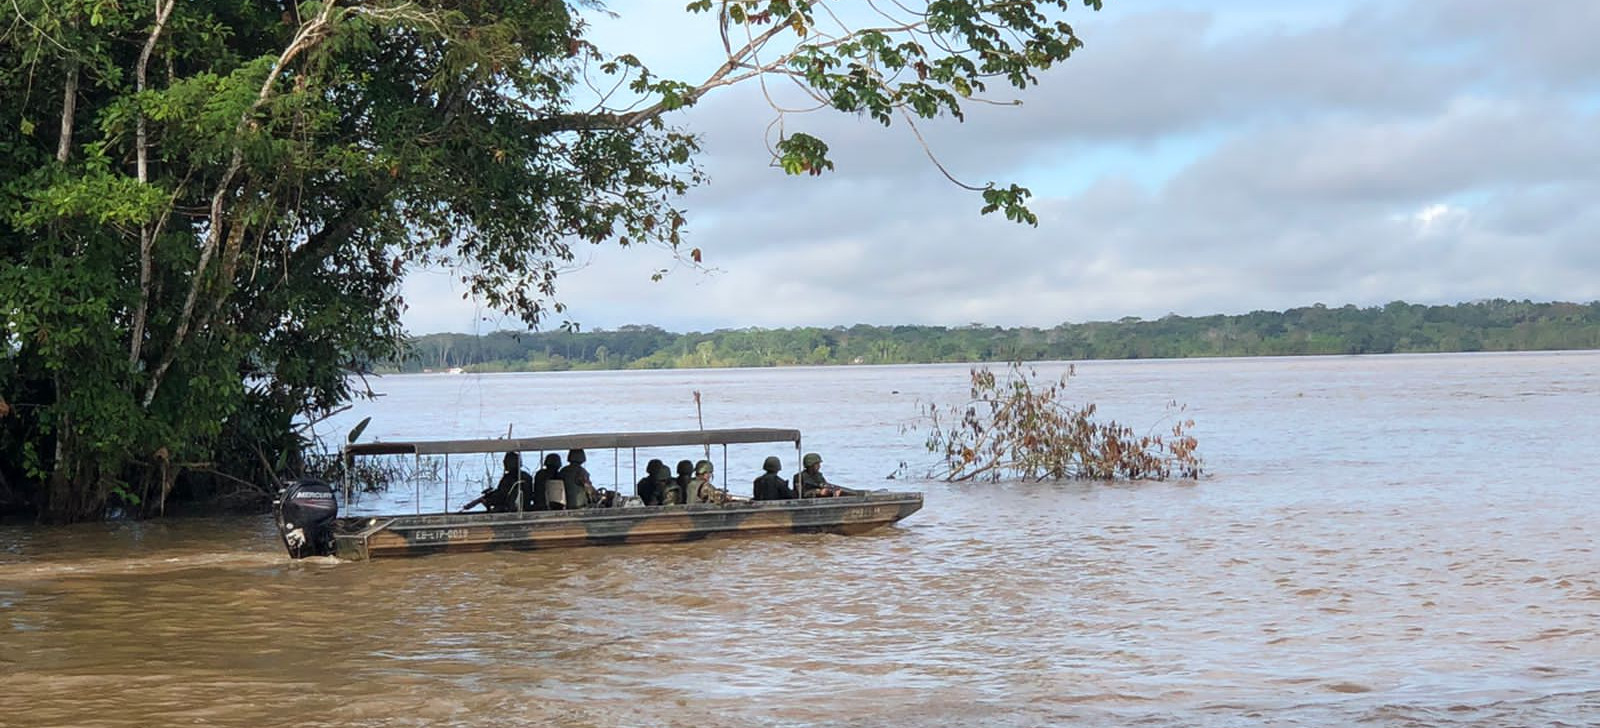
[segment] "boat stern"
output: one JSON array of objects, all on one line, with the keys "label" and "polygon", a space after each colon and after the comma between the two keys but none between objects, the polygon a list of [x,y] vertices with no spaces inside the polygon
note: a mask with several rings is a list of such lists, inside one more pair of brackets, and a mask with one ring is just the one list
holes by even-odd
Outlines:
[{"label": "boat stern", "polygon": [[326,556],[334,552],[334,529],[338,508],[336,495],[332,487],[321,480],[307,478],[284,482],[274,503],[275,522],[282,542],[291,558],[298,559],[310,556]]}]

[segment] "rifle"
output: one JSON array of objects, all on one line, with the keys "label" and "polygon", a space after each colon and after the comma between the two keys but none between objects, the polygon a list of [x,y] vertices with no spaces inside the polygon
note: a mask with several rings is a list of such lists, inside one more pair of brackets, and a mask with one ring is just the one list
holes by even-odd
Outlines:
[{"label": "rifle", "polygon": [[[523,471],[506,497],[511,501],[502,503],[502,507],[506,510],[520,510],[518,503],[523,497],[522,491],[532,487],[532,477],[520,477],[527,474]],[[459,512],[464,512],[482,503],[488,498],[494,495],[498,489],[498,487],[484,489],[479,497],[462,506]]]},{"label": "rifle", "polygon": [[[461,507],[458,512],[465,512],[483,503],[496,489],[494,488],[487,488],[483,490],[481,495]],[[508,423],[507,434],[505,436],[508,440],[511,436],[514,423]],[[520,463],[520,453],[518,459]]]},{"label": "rifle", "polygon": [[591,507],[600,508],[609,508],[620,507],[623,503],[625,499],[618,490],[603,488],[597,488],[595,500],[591,503]]},{"label": "rifle", "polygon": [[492,494],[494,489],[484,489],[481,495],[461,507],[459,512],[465,512],[475,507],[484,502],[485,499]]},{"label": "rifle", "polygon": [[[814,497],[855,496],[864,494],[868,491],[841,486],[828,481],[820,490],[825,491],[832,490],[833,492],[827,495],[818,495]],[[805,498],[802,473],[796,473],[792,480],[792,485],[794,489],[796,498]]]}]

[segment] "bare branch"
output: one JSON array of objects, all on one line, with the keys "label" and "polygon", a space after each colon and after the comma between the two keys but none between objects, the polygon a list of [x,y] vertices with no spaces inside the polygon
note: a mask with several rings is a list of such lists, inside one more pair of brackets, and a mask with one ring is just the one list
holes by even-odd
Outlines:
[{"label": "bare branch", "polygon": [[1109,479],[1139,479],[1196,478],[1202,471],[1196,441],[1188,432],[1194,423],[1188,420],[1172,425],[1170,440],[1154,435],[1137,436],[1132,429],[1113,421],[1094,423],[1095,405],[1071,406],[1063,400],[1067,377],[1036,390],[1033,373],[1013,362],[1006,380],[1000,380],[986,368],[971,369],[972,397],[966,404],[947,408],[929,405],[924,416],[931,426],[926,448],[943,457],[943,477],[949,481],[996,480],[1008,476],[1028,481],[1068,478]]},{"label": "bare branch", "polygon": [[27,19],[27,15],[22,9],[16,0],[12,0],[11,3],[16,13],[17,20],[31,28],[42,40],[46,40],[63,52],[69,55],[73,53],[62,42],[51,36],[41,28]]}]

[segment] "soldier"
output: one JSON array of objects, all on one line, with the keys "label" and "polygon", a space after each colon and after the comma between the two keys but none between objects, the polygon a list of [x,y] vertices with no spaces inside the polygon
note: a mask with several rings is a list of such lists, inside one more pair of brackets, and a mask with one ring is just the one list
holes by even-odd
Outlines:
[{"label": "soldier", "polygon": [[711,503],[718,504],[727,502],[727,493],[713,486],[712,477],[714,469],[712,463],[707,460],[701,460],[694,466],[694,476],[687,491],[692,497],[694,503]]},{"label": "soldier", "polygon": [[806,453],[802,459],[803,470],[797,477],[801,498],[820,497],[830,497],[851,494],[848,490],[829,483],[820,470],[821,458],[817,453]]},{"label": "soldier", "polygon": [[636,494],[644,505],[652,506],[661,504],[661,486],[659,470],[666,467],[660,459],[652,459],[647,464],[645,474],[636,484]]},{"label": "soldier", "polygon": [[[544,459],[542,469],[535,474],[533,482],[533,510],[564,510],[564,489],[560,485],[560,472],[562,468],[561,457],[556,453],[548,453]],[[561,492],[561,498],[551,498],[551,492],[550,483],[553,479],[558,484],[556,489]]]},{"label": "soldier", "polygon": [[491,512],[504,512],[522,510],[526,504],[525,499],[531,489],[532,476],[522,469],[520,454],[516,452],[509,452],[504,455],[503,463],[505,471],[495,488],[483,498],[487,510]]},{"label": "soldier", "polygon": [[764,474],[753,481],[753,496],[755,500],[774,500],[791,499],[795,497],[794,491],[790,487],[787,480],[778,475],[781,468],[781,460],[775,456],[768,456],[763,463]]},{"label": "soldier", "polygon": [[566,508],[570,510],[588,507],[591,502],[598,500],[598,494],[594,488],[589,473],[583,466],[586,456],[582,449],[571,449],[567,457],[568,465],[559,472],[564,485],[565,492]]},{"label": "soldier", "polygon": [[685,459],[676,464],[676,483],[685,495],[692,492],[689,488],[689,483],[693,478],[695,466],[690,460]]},{"label": "soldier", "polygon": [[661,470],[662,479],[661,484],[661,506],[683,506],[683,486],[678,485],[678,480],[672,476],[672,469],[662,465]]},{"label": "soldier", "polygon": [[680,505],[685,503],[684,490],[673,475],[672,469],[662,463],[656,474],[658,481],[657,487],[660,494],[660,505]]}]

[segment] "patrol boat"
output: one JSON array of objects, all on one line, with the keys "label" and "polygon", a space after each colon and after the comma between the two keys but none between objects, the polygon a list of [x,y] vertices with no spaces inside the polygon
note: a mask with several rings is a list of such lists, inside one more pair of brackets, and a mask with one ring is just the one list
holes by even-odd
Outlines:
[{"label": "patrol boat", "polygon": [[[761,501],[737,498],[730,503],[644,506],[635,498],[613,497],[611,506],[569,510],[490,513],[450,511],[447,482],[441,511],[427,514],[420,511],[420,478],[413,476],[419,494],[417,513],[351,517],[338,516],[338,489],[323,481],[306,478],[285,483],[274,506],[279,535],[291,557],[332,556],[348,560],[499,549],[544,549],[813,532],[856,534],[899,521],[923,507],[921,492],[858,491],[853,495]],[[723,474],[727,473],[728,444],[793,443],[798,465],[801,436],[795,429],[749,428],[657,432],[577,434],[521,438],[353,443],[342,448],[345,500],[351,492],[350,473],[358,458],[411,455],[419,468],[423,457],[443,456],[447,480],[449,456],[512,452],[540,454],[573,450],[614,450],[620,463],[623,450],[631,451],[637,464],[639,448],[722,446]]]}]

